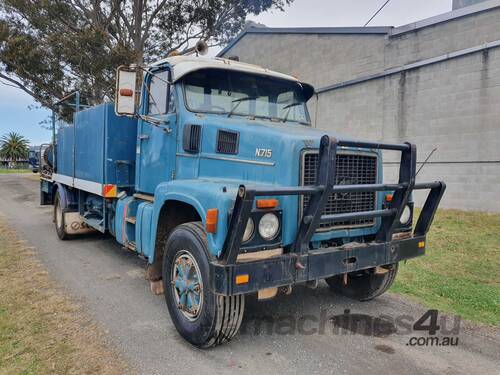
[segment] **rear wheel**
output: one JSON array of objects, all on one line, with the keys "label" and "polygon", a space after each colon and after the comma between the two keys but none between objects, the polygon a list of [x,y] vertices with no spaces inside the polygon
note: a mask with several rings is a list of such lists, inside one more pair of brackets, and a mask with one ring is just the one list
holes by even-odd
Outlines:
[{"label": "rear wheel", "polygon": [[367,301],[376,298],[388,290],[391,286],[397,274],[398,268],[398,263],[385,266],[376,273],[374,269],[350,273],[347,276],[347,284],[344,285],[344,275],[338,275],[325,279],[325,280],[333,291],[344,296],[361,301]]},{"label": "rear wheel", "polygon": [[68,239],[68,234],[66,233],[65,226],[64,213],[61,204],[61,199],[59,193],[57,191],[54,203],[54,221],[56,229],[57,234],[59,238],[59,239],[64,240]]},{"label": "rear wheel", "polygon": [[216,295],[210,291],[209,266],[209,255],[206,238],[206,233],[201,224],[197,222],[179,225],[171,232],[165,245],[163,264],[163,277],[165,298],[173,323],[180,334],[192,344],[202,348],[206,348],[224,343],[236,335],[240,327],[244,311],[244,295],[232,296],[222,296]]}]

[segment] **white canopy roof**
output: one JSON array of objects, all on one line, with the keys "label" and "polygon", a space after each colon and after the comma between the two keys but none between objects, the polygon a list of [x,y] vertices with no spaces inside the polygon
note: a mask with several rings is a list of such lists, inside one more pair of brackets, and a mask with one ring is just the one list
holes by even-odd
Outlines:
[{"label": "white canopy roof", "polygon": [[159,61],[151,65],[151,67],[158,66],[168,62],[172,67],[172,79],[174,82],[186,75],[194,71],[208,68],[240,71],[249,73],[253,73],[270,76],[287,80],[297,81],[299,80],[295,77],[263,68],[259,66],[222,58],[211,58],[199,57],[192,55],[186,56],[173,56]]},{"label": "white canopy roof", "polygon": [[305,86],[308,97],[312,96],[314,89],[311,85],[302,82],[297,78],[293,76],[277,72],[255,65],[236,61],[222,58],[211,58],[199,57],[192,55],[186,56],[174,56],[166,58],[150,65],[151,69],[152,68],[168,63],[172,68],[172,82],[176,82],[183,77],[188,74],[195,71],[205,69],[220,69],[237,71],[262,75],[300,83]]}]

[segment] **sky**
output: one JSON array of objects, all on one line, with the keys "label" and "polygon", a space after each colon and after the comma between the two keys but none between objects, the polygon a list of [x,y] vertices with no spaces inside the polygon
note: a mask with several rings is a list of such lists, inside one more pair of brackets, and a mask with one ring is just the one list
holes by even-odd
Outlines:
[{"label": "sky", "polygon": [[[329,27],[362,26],[386,0],[296,0],[283,11],[272,11],[248,18],[254,21],[261,23],[269,27]],[[19,132],[29,140],[31,144],[40,144],[50,141],[51,133],[39,124],[50,116],[49,110],[41,108],[26,94],[19,90],[0,83],[0,136],[11,131]],[[400,26],[450,11],[452,0],[428,0],[424,1],[406,0],[391,0],[370,24],[370,26]]]}]

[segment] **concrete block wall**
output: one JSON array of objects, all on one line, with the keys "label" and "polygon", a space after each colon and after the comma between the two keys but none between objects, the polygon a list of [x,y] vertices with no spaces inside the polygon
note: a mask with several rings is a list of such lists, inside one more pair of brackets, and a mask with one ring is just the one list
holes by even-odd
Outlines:
[{"label": "concrete block wall", "polygon": [[465,7],[482,2],[486,1],[484,0],[453,0],[453,9],[459,9]]},{"label": "concrete block wall", "polygon": [[[320,94],[317,127],[359,138],[392,142],[410,141],[418,145],[418,161],[422,162],[433,149],[437,148],[430,160],[418,176],[418,181],[443,179],[448,184],[448,190],[443,200],[443,207],[500,212],[500,49],[470,55],[411,71]],[[398,153],[385,152],[384,157],[385,180],[389,182],[396,182]],[[423,194],[414,195],[419,206],[423,203]]]},{"label": "concrete block wall", "polygon": [[341,34],[337,35],[299,34],[250,34],[246,35],[228,51],[227,56],[238,56],[241,61],[254,63],[272,69],[281,71],[301,78],[318,87],[324,86],[326,82],[339,82],[372,74],[384,69],[384,58],[380,51],[384,49],[385,41],[385,35],[381,34],[367,35],[349,35]]},{"label": "concrete block wall", "polygon": [[[500,212],[500,48],[496,47],[379,78],[321,93],[308,104],[315,127],[363,139],[391,142],[411,141],[418,146],[418,161],[422,162],[433,149],[438,148],[417,178],[421,181],[442,179],[449,185],[443,200],[443,207]],[[382,72],[387,69],[435,57],[500,39],[500,8],[479,13],[392,36],[370,35],[322,35],[320,39],[313,35],[289,35],[247,34],[229,51],[228,55],[239,55],[242,60],[296,75],[319,88]],[[397,153],[384,153],[385,178],[393,182],[397,175]],[[423,202],[423,196],[419,193],[414,196],[420,206]]]},{"label": "concrete block wall", "polygon": [[387,38],[384,52],[386,69],[442,55],[450,52],[457,51],[500,39],[500,8],[439,23],[402,34],[397,34],[398,28],[394,29],[394,34]]}]

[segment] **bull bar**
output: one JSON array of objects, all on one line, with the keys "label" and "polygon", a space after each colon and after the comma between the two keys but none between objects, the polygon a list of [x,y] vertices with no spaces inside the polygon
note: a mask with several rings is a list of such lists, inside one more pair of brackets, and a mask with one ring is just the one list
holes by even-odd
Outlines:
[{"label": "bull bar", "polygon": [[[325,135],[321,139],[320,146],[317,179],[315,186],[299,186],[268,188],[246,188],[243,184],[239,188],[228,229],[228,234],[219,259],[211,262],[211,288],[216,294],[231,295],[254,292],[262,289],[293,284],[394,263],[425,254],[425,239],[445,189],[445,183],[441,181],[416,184],[416,146],[410,143],[398,144],[365,142],[338,140]],[[286,196],[289,195],[309,195],[310,199],[299,225],[295,239],[288,252],[280,256],[256,261],[241,263],[237,262],[246,225],[253,207],[255,198],[261,196]],[[401,151],[401,158],[399,172],[399,183],[392,184],[335,185],[337,147],[349,147],[371,149]],[[349,243],[342,246],[310,250],[311,239],[321,222],[372,218],[381,217],[379,229],[373,241],[368,243]],[[387,208],[378,210],[326,215],[321,214],[330,194],[337,193],[360,192],[377,192],[379,191],[394,191],[393,197]],[[393,239],[393,233],[413,190],[430,189],[410,239]],[[249,274],[249,282],[238,285],[235,281],[236,275]]]}]

